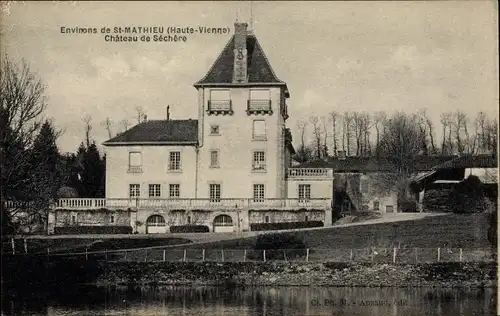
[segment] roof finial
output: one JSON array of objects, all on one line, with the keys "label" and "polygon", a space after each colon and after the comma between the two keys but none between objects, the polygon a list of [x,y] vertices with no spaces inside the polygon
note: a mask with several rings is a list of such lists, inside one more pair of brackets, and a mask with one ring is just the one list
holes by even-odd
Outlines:
[{"label": "roof finial", "polygon": [[236,16],[236,22],[237,24],[239,19],[238,18],[239,15],[237,11]]}]

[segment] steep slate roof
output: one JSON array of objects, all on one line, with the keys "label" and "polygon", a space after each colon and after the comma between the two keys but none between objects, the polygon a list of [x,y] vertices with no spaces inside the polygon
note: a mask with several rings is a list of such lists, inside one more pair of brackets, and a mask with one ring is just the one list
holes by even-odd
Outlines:
[{"label": "steep slate roof", "polygon": [[[248,84],[253,84],[257,83],[262,84],[286,85],[284,82],[277,78],[256,37],[252,34],[248,34],[246,43],[247,47],[247,64]],[[204,78],[194,84],[195,87],[204,85],[221,84],[232,84],[233,77],[234,57],[234,40],[235,36],[233,35]]]},{"label": "steep slate roof", "polygon": [[[300,164],[297,168],[332,168],[335,173],[350,172],[389,172],[394,169],[390,161],[384,158],[364,157],[347,157],[343,159],[334,158],[327,161],[322,160],[320,161],[313,161]],[[436,166],[456,157],[454,156],[423,156],[416,159],[416,171],[431,171]]]},{"label": "steep slate roof", "polygon": [[151,120],[143,122],[107,141],[102,144],[104,145],[113,145],[138,144],[196,144],[198,141],[198,121],[189,119],[190,120]]}]

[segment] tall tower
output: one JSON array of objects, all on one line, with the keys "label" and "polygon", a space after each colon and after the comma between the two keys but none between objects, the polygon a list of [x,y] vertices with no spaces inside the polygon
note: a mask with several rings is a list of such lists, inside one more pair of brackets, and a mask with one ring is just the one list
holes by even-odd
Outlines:
[{"label": "tall tower", "polygon": [[205,76],[193,86],[198,90],[199,101],[198,134],[200,143],[199,158],[199,175],[200,199],[211,193],[211,188],[218,187],[222,198],[254,198],[258,200],[268,198],[285,198],[285,122],[287,118],[286,100],[289,96],[287,85],[276,76],[261,46],[253,32],[249,32],[247,23],[237,21],[234,25],[234,33]]}]

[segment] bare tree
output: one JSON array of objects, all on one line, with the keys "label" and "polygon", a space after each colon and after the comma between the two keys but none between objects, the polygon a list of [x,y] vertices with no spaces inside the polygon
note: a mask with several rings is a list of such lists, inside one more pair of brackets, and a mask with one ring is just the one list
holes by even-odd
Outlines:
[{"label": "bare tree", "polygon": [[377,180],[376,188],[381,191],[386,192],[394,190],[398,193],[398,203],[413,198],[409,193],[409,187],[410,181],[417,171],[415,167],[417,158],[422,149],[423,138],[416,115],[409,115],[402,113],[397,113],[384,123],[386,128],[380,140],[380,150],[382,155],[387,158],[392,166],[392,172],[381,174]]},{"label": "bare tree", "polygon": [[1,106],[0,119],[0,160],[2,179],[1,186],[2,200],[7,192],[15,192],[22,183],[20,176],[26,168],[30,166],[29,158],[29,154],[25,149],[32,145],[35,138],[43,123],[43,113],[46,108],[44,93],[45,87],[35,73],[32,72],[27,62],[23,59],[20,63],[12,62],[6,54],[1,62],[0,81],[0,102]]},{"label": "bare tree", "polygon": [[487,149],[489,153],[497,153],[498,139],[498,122],[497,118],[493,118],[495,119],[491,119],[486,122],[485,133],[486,149]]},{"label": "bare tree", "polygon": [[[41,131],[46,132],[43,128],[51,124],[45,120],[43,116],[46,106],[44,94],[45,88],[41,80],[30,68],[26,61],[14,62],[6,55],[1,59],[0,80],[0,165],[1,175],[0,188],[2,204],[2,236],[7,223],[11,223],[16,214],[23,214],[29,222],[24,222],[31,225],[35,219],[41,224],[40,219],[45,218],[52,197],[51,193],[56,185],[56,176],[39,167],[49,162],[58,163],[59,156],[55,142],[59,133],[55,131],[50,136],[51,142],[42,142]],[[15,204],[4,213],[3,200],[9,200]]]},{"label": "bare tree", "polygon": [[327,143],[328,139],[328,135],[327,120],[325,117],[321,117],[321,120],[323,128],[323,135],[322,154],[323,158],[328,158],[328,145]]},{"label": "bare tree", "polygon": [[86,115],[82,120],[84,124],[85,140],[88,149],[91,143],[90,136],[92,129],[92,118],[90,115]]},{"label": "bare tree", "polygon": [[[448,155],[452,154],[453,148],[451,141],[451,113],[447,112],[448,113],[443,113],[441,114],[440,121],[442,125],[442,137],[441,154],[444,155]],[[448,132],[448,141],[447,138],[447,130]]]},{"label": "bare tree", "polygon": [[353,116],[350,112],[346,111],[343,116],[343,141],[342,143],[343,151],[346,151],[348,157],[349,155],[350,157],[351,149],[351,144]]},{"label": "bare tree", "polygon": [[313,135],[314,139],[313,139],[315,151],[315,155],[317,159],[321,159],[322,157],[322,145],[321,130],[318,117],[314,116],[311,116],[309,120],[312,125],[313,129]]},{"label": "bare tree", "polygon": [[452,114],[453,118],[450,125],[453,129],[455,138],[455,143],[458,154],[463,154],[467,150],[468,138],[463,134],[467,134],[467,118],[465,113],[459,110],[458,110]]},{"label": "bare tree", "polygon": [[362,153],[361,143],[362,139],[362,116],[359,112],[355,111],[353,112],[352,113],[352,128],[354,132],[354,135],[356,143],[356,156],[360,156]]},{"label": "bare tree", "polygon": [[108,138],[111,139],[113,137],[112,128],[113,123],[111,119],[109,117],[105,117],[107,118],[102,122],[102,124],[105,128],[108,134]]},{"label": "bare tree", "polygon": [[142,107],[139,106],[135,108],[136,112],[136,115],[138,124],[142,122],[145,118],[145,113]]},{"label": "bare tree", "polygon": [[296,161],[301,163],[306,162],[312,159],[312,151],[310,147],[306,146],[305,139],[305,138],[307,123],[307,122],[302,120],[297,123],[297,129],[299,133],[300,137],[300,142],[299,147],[296,151],[294,158]]},{"label": "bare tree", "polygon": [[24,146],[30,145],[34,139],[35,135],[39,130],[42,124],[43,119],[42,114],[46,108],[44,93],[46,88],[31,70],[27,62],[23,59],[20,64],[13,63],[6,55],[2,62],[0,100],[2,108],[2,123],[9,127],[12,136]]},{"label": "bare tree", "polygon": [[371,155],[370,134],[370,128],[371,130],[373,124],[371,120],[371,117],[369,113],[363,113],[361,122],[362,142],[362,156]]},{"label": "bare tree", "polygon": [[382,136],[383,134],[383,129],[385,125],[385,121],[387,120],[387,116],[385,112],[381,111],[380,112],[376,112],[374,116],[374,121],[373,126],[375,127],[376,131],[376,139],[375,150],[378,157],[379,153],[380,136],[382,131]]},{"label": "bare tree", "polygon": [[477,132],[478,148],[479,152],[481,152],[485,150],[486,146],[486,140],[485,135],[486,137],[486,131],[487,121],[485,113],[481,111],[481,112],[478,113],[476,120],[476,124],[478,133]]},{"label": "bare tree", "polygon": [[129,121],[127,120],[129,119],[124,119],[120,122],[123,128],[123,131],[127,131],[130,125]]},{"label": "bare tree", "polygon": [[429,137],[430,145],[430,150],[432,155],[437,155],[437,148],[435,144],[434,135],[434,126],[432,121],[428,116],[426,112],[426,109],[422,109],[418,111],[418,113],[422,122],[426,127],[427,132]]},{"label": "bare tree", "polygon": [[337,155],[338,149],[338,135],[337,131],[338,125],[339,115],[336,111],[332,111],[331,113],[330,111],[330,121],[332,125],[332,129],[333,147],[333,154],[336,158]]}]

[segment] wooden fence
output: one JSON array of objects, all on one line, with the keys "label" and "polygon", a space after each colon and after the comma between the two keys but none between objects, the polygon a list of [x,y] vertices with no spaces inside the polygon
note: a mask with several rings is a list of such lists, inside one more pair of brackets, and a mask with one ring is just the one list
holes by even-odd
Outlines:
[{"label": "wooden fence", "polygon": [[341,248],[337,249],[268,249],[264,250],[246,249],[215,249],[189,248],[183,249],[178,246],[174,248],[162,246],[142,248],[103,250],[94,250],[87,248],[78,251],[68,250],[54,252],[49,248],[41,252],[30,253],[26,240],[24,240],[22,249],[18,243],[17,250],[13,238],[11,244],[11,251],[7,251],[4,246],[3,255],[27,256],[45,256],[50,259],[52,257],[76,257],[86,260],[96,260],[142,262],[277,262],[331,262],[374,263],[401,263],[405,264],[447,262],[491,262],[496,260],[493,249],[435,248],[380,248],[376,247],[356,249]]}]

